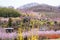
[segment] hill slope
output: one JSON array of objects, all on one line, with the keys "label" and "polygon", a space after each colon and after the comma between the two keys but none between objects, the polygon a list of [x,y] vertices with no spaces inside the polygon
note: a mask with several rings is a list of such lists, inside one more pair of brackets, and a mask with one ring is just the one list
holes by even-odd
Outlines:
[{"label": "hill slope", "polygon": [[[36,12],[38,14],[44,14],[48,17],[52,18],[56,18],[59,17],[60,18],[59,14],[60,16],[60,7],[52,6],[45,4],[32,3],[29,4],[27,4],[18,8],[18,10],[19,10],[25,13],[27,12],[27,13]],[[34,14],[35,13],[33,13],[33,14]]]}]

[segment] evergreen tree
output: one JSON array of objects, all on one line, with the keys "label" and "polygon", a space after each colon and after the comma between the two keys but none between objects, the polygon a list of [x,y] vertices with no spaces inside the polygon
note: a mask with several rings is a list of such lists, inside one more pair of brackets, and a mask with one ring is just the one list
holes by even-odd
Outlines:
[{"label": "evergreen tree", "polygon": [[12,25],[12,20],[13,19],[9,18],[8,27],[11,27]]}]

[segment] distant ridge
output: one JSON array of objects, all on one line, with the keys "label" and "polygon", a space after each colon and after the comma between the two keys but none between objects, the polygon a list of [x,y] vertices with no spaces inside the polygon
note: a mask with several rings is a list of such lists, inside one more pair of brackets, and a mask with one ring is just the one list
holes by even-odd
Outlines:
[{"label": "distant ridge", "polygon": [[26,9],[34,6],[40,5],[37,3],[30,3],[25,5],[24,5],[18,8],[22,9]]},{"label": "distant ridge", "polygon": [[37,12],[43,11],[52,12],[60,12],[60,7],[53,6],[45,4],[41,4],[35,3],[31,3],[24,5],[16,9],[20,10],[29,11],[27,10]]}]

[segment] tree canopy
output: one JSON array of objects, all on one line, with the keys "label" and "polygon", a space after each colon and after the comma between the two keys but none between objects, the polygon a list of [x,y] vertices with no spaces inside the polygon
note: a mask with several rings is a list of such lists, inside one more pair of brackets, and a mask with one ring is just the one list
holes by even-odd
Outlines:
[{"label": "tree canopy", "polygon": [[8,8],[0,8],[0,17],[19,17],[21,15],[16,9]]}]

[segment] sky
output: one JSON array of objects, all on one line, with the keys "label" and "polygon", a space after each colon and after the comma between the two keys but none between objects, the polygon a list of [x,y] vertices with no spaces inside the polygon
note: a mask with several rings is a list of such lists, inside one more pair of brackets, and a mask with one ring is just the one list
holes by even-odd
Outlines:
[{"label": "sky", "polygon": [[0,0],[0,6],[6,6],[6,7],[10,6],[14,6],[16,8],[24,5],[30,3],[34,3],[35,2],[41,4],[46,4],[54,6],[56,6],[60,5],[60,0]]}]

